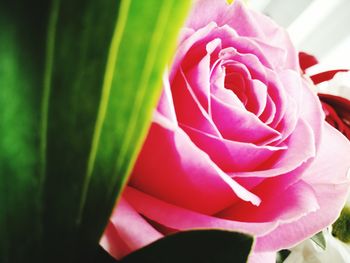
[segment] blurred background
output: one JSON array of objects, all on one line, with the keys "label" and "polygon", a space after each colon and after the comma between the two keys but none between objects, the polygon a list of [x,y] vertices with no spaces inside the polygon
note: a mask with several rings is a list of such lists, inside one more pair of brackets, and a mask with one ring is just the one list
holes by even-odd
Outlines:
[{"label": "blurred background", "polygon": [[294,43],[298,50],[307,52],[316,56],[320,62],[320,64],[310,69],[310,73],[315,73],[329,69],[336,69],[345,68],[350,69],[350,0],[256,0],[248,0],[248,5],[254,9],[261,11],[275,20],[280,25],[288,30]]}]

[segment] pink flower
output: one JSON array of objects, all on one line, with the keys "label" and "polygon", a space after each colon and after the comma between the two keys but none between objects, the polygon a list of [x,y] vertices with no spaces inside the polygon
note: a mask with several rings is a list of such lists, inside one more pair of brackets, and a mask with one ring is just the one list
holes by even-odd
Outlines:
[{"label": "pink flower", "polygon": [[164,89],[145,143],[133,170],[131,178],[112,216],[101,243],[114,257],[119,258],[158,239],[171,232],[197,228],[221,228],[253,234],[256,238],[254,253],[250,258],[250,262],[274,262],[274,254],[277,250],[290,247],[314,234],[334,221],[338,216],[346,198],[350,181],[346,176],[350,162],[350,143],[340,133],[325,122],[320,102],[307,81],[301,77],[297,54],[286,32],[265,16],[247,9],[237,0],[231,6],[223,0],[201,0],[196,3],[182,32],[174,62],[169,73],[164,79]]}]

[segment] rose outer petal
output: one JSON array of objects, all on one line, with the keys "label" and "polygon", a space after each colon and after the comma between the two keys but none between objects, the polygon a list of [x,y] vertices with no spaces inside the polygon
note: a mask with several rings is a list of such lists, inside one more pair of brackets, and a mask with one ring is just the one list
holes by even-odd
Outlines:
[{"label": "rose outer petal", "polygon": [[261,253],[253,251],[252,250],[251,254],[248,259],[248,263],[276,263],[276,252],[263,252]]},{"label": "rose outer petal", "polygon": [[215,164],[212,161],[207,154],[198,148],[183,131],[158,113],[154,115],[154,121],[151,127],[145,143],[134,168],[129,184],[165,201],[196,211],[209,214],[219,211],[228,206],[236,200],[242,200],[249,201],[257,205],[259,204],[260,200],[257,196],[245,189],[226,174]]},{"label": "rose outer petal", "polygon": [[[205,228],[230,229],[234,231],[238,229],[249,227],[244,223],[229,221],[203,215],[162,202],[164,201],[157,200],[131,187],[128,187],[113,212],[107,227],[101,240],[100,244],[110,255],[119,260],[130,253],[147,245],[165,236],[156,230],[152,225],[140,215],[152,214],[149,218],[156,222],[163,222],[165,226],[171,226],[171,228],[176,229],[175,226],[179,226],[176,221],[180,221],[187,218],[180,226],[182,230],[189,229],[187,230]],[[275,258],[275,253],[266,253],[252,252],[248,261],[250,263],[272,263]],[[251,225],[255,233],[263,233],[274,227],[274,224],[259,224]],[[125,199],[131,200],[131,204],[135,205],[136,209]],[[165,215],[171,216],[168,222]],[[137,208],[142,208],[138,212]],[[152,211],[157,211],[153,214]]]},{"label": "rose outer petal", "polygon": [[266,199],[263,199],[259,207],[254,207],[250,205],[246,205],[242,203],[238,203],[230,208],[218,213],[217,216],[230,220],[249,222],[274,222],[283,223],[296,221],[303,216],[320,208],[312,187],[301,180],[282,191],[271,192],[269,195],[265,195]]},{"label": "rose outer petal", "polygon": [[[305,216],[295,222],[280,225],[279,227],[270,233],[262,237],[258,237],[257,240],[256,247],[257,251],[275,251],[286,248],[290,248],[303,240],[308,238],[330,225],[339,216],[341,208],[342,208],[345,202],[344,196],[348,193],[349,183],[342,183],[344,184],[330,185],[315,185],[314,187],[318,201],[319,199],[320,209]],[[337,192],[337,196],[333,194]]]},{"label": "rose outer petal", "polygon": [[[236,30],[240,36],[247,36],[252,38],[256,38],[277,47],[283,47],[286,51],[286,55],[284,63],[279,67],[284,68],[289,68],[298,71],[299,67],[298,59],[297,54],[292,43],[288,34],[283,28],[277,26],[273,20],[266,16],[261,13],[243,7],[242,1],[238,0],[233,3],[234,8],[232,8],[233,12],[229,13],[230,17],[227,24]],[[273,60],[274,58],[269,57],[269,60]],[[233,19],[238,17],[241,19]],[[262,45],[261,48],[265,48]]]},{"label": "rose outer petal", "polygon": [[251,223],[228,220],[200,213],[181,207],[171,204],[147,194],[132,187],[126,187],[123,196],[133,207],[138,212],[147,218],[164,226],[176,230],[187,230],[194,229],[213,228],[224,229],[243,232],[258,235],[260,236],[266,234],[276,228],[277,224],[276,222]]},{"label": "rose outer petal", "polygon": [[117,259],[120,259],[125,256],[132,252],[133,252],[125,243],[122,239],[112,223],[110,221],[104,231],[104,232],[99,244],[106,251],[113,257]]},{"label": "rose outer petal", "polygon": [[113,212],[105,233],[100,243],[104,249],[110,253],[114,258],[120,259],[131,252],[151,243],[164,236],[156,230],[138,213],[132,208],[124,198],[121,198]]},{"label": "rose outer petal", "polygon": [[304,79],[302,79],[302,90],[301,97],[299,101],[299,105],[300,113],[301,117],[312,127],[315,138],[315,144],[317,150],[321,141],[321,140],[325,116],[319,99],[313,89],[314,87]]},{"label": "rose outer petal", "polygon": [[336,184],[349,183],[349,179],[346,175],[350,167],[350,146],[349,142],[345,136],[344,136],[337,130],[325,122],[323,126],[324,131],[323,136],[316,158],[305,174],[302,178],[307,182],[312,185],[317,184],[327,184],[332,185]]},{"label": "rose outer petal", "polygon": [[306,171],[303,180],[313,187],[320,209],[305,216],[294,222],[282,224],[270,233],[264,236],[257,238],[256,251],[268,251],[279,250],[284,248],[288,248],[305,239],[312,236],[322,229],[328,226],[337,219],[344,204],[349,191],[350,181],[346,175],[349,171],[350,163],[350,146],[347,140],[344,136],[340,136],[339,132],[325,122],[323,137],[318,153],[313,163]]}]

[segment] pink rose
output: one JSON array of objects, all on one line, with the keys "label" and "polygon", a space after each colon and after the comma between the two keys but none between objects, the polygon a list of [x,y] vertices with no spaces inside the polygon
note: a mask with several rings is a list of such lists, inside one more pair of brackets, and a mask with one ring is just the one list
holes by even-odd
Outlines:
[{"label": "pink rose", "polygon": [[111,219],[101,243],[114,257],[119,258],[158,239],[171,232],[196,228],[220,228],[252,234],[257,238],[250,262],[273,262],[276,250],[290,247],[314,234],[334,221],[338,216],[346,198],[350,181],[346,176],[350,162],[350,143],[336,130],[326,123],[319,100],[310,88],[311,84],[301,77],[297,54],[286,32],[267,17],[247,9],[237,0],[231,6],[223,0],[201,0],[196,3],[183,30],[173,64],[168,75],[164,79],[164,90],[155,113],[149,133],[132,173],[131,178]]}]

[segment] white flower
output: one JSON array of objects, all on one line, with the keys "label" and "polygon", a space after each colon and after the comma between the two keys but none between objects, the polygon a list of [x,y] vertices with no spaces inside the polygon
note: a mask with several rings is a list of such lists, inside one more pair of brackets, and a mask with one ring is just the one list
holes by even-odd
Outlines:
[{"label": "white flower", "polygon": [[318,246],[315,242],[309,239],[301,243],[292,249],[291,248],[291,253],[283,263],[331,263],[350,263],[350,247],[346,244],[333,237],[330,232],[330,230],[325,230],[324,234],[326,241],[326,249],[324,250]]}]

